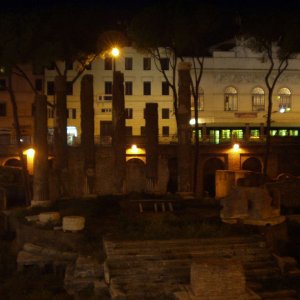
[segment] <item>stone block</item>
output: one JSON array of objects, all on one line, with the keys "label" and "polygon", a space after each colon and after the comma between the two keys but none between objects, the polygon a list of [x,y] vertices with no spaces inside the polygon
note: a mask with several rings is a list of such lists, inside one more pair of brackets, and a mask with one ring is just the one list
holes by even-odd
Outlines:
[{"label": "stone block", "polygon": [[246,283],[244,271],[242,265],[239,261],[230,259],[210,259],[205,261],[192,263],[191,270],[191,289],[194,295],[198,297],[200,296],[204,299],[209,299],[215,297],[220,297],[224,295],[235,297],[244,295],[246,290]]}]

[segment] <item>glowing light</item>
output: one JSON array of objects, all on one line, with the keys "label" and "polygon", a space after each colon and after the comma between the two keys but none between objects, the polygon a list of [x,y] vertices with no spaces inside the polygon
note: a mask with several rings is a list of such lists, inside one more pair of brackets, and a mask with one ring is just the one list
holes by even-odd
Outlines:
[{"label": "glowing light", "polygon": [[114,57],[118,57],[120,53],[120,51],[117,47],[113,47],[115,48],[112,48],[111,53],[112,56]]},{"label": "glowing light", "polygon": [[284,107],[281,107],[279,110],[280,113],[284,113],[286,111]]},{"label": "glowing light", "polygon": [[136,145],[134,143],[131,147],[132,153],[137,154],[138,153],[138,149]]},{"label": "glowing light", "polygon": [[27,165],[28,173],[31,175],[33,175],[33,165],[34,161],[35,151],[33,148],[31,148],[26,150],[22,153],[27,156]]},{"label": "glowing light", "polygon": [[235,152],[239,151],[240,146],[238,145],[240,144],[234,144],[233,147],[233,151]]}]

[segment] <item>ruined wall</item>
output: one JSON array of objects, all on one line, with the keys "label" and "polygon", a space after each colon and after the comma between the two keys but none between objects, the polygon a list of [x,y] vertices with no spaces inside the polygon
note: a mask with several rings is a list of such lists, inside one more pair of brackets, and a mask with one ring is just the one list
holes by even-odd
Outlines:
[{"label": "ruined wall", "polygon": [[[117,193],[114,182],[114,163],[112,147],[96,147],[96,169],[95,190],[95,194],[100,195],[114,194]],[[84,195],[84,159],[82,149],[79,147],[69,147],[69,152],[68,161],[69,167],[68,178],[64,178],[68,191],[70,197],[80,197]],[[158,165],[158,183],[155,190],[156,193],[165,193],[166,191],[169,173],[168,172],[168,153],[159,156]],[[53,170],[51,170],[50,183],[51,199],[53,200],[57,198],[58,194],[56,190]]]}]

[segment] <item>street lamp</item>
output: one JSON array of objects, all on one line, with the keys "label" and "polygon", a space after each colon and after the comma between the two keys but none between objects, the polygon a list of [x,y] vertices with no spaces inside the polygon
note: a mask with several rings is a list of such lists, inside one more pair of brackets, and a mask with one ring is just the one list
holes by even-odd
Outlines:
[{"label": "street lamp", "polygon": [[113,70],[115,73],[115,59],[119,56],[120,52],[120,51],[117,47],[113,47],[111,51],[111,53],[113,60]]}]

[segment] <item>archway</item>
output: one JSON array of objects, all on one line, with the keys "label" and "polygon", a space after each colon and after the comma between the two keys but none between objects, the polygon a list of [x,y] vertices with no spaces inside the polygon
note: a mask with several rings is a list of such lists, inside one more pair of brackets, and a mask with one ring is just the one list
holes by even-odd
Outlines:
[{"label": "archway", "polygon": [[128,160],[126,164],[126,189],[127,193],[132,192],[144,192],[145,188],[146,180],[145,170],[145,166],[144,162],[140,159],[136,158],[131,158],[133,159]]},{"label": "archway", "polygon": [[215,174],[216,170],[223,170],[225,169],[225,165],[223,161],[221,159],[217,158],[211,158],[206,161],[204,165],[203,171],[204,177],[203,175],[204,181],[204,191],[208,193],[210,197],[214,197],[215,195]]},{"label": "archway", "polygon": [[173,193],[177,192],[178,186],[177,175],[178,177],[177,164],[177,158],[173,157],[175,158],[170,158],[168,161],[168,166],[169,176],[167,186],[167,192]]},{"label": "archway", "polygon": [[259,159],[254,157],[250,157],[243,162],[242,166],[242,170],[246,170],[256,172],[261,172],[262,170],[262,165]]},{"label": "archway", "polygon": [[19,159],[15,158],[9,158],[11,159],[6,160],[4,164],[4,166],[15,167],[21,167],[21,161]]}]

